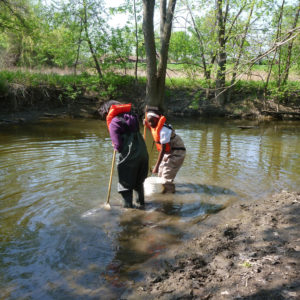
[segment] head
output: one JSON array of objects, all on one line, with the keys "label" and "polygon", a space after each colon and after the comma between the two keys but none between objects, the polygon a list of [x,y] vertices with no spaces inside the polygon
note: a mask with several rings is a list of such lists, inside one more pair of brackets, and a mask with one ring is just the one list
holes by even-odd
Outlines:
[{"label": "head", "polygon": [[149,124],[152,128],[155,128],[156,127],[158,122],[160,118],[160,114],[156,111],[148,111],[147,114],[147,120]]},{"label": "head", "polygon": [[101,119],[105,119],[109,111],[111,106],[114,105],[120,105],[121,103],[117,101],[113,100],[109,100],[111,101],[108,101],[102,104],[98,110],[99,116],[100,114]]}]

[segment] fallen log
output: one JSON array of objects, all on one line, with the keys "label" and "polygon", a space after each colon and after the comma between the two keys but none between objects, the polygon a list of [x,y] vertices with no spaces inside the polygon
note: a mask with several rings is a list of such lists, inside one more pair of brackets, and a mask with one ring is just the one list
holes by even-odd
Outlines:
[{"label": "fallen log", "polygon": [[258,128],[258,126],[237,126],[238,128],[243,129],[249,129]]},{"label": "fallen log", "polygon": [[274,117],[281,118],[285,116],[293,116],[297,117],[299,116],[300,118],[300,112],[296,112],[280,111],[274,111],[262,110],[261,113],[263,115],[269,115]]}]

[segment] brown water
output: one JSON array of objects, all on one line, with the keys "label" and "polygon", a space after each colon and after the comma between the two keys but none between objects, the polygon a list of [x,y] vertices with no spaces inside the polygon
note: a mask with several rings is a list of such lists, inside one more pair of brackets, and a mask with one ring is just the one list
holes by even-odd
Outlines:
[{"label": "brown water", "polygon": [[114,172],[111,198],[112,210],[108,211],[98,207],[105,202],[112,157],[112,147],[104,122],[92,120],[70,120],[46,121],[36,124],[19,125],[0,128],[0,299],[117,299],[132,280],[142,280],[144,274],[143,265],[149,258],[158,256],[169,246],[179,243],[192,236],[188,228],[195,223],[200,226],[203,219],[236,201],[248,201],[283,189],[300,191],[300,122],[283,122],[261,123],[256,128],[241,130],[238,125],[250,125],[239,121],[212,121],[183,119],[172,122],[177,132],[183,139],[187,148],[187,157],[176,179],[177,191],[176,195],[157,195],[147,199],[146,211],[122,211],[120,197],[116,191],[117,176]]}]

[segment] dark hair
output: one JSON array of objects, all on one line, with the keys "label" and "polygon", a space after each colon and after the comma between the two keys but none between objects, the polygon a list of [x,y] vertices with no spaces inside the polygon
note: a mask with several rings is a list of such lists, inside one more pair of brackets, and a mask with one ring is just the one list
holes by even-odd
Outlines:
[{"label": "dark hair", "polygon": [[104,119],[105,119],[107,114],[108,114],[109,110],[112,105],[118,105],[122,104],[118,101],[114,100],[109,100],[111,101],[108,101],[102,104],[98,110],[98,112],[101,118]]}]

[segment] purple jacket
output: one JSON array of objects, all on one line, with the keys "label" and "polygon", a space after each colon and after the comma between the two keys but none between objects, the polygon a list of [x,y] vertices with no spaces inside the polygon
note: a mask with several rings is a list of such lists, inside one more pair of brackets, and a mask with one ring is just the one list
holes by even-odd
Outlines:
[{"label": "purple jacket", "polygon": [[[114,117],[111,122],[109,128],[110,135],[113,145],[114,149],[120,152],[122,149],[123,144],[122,139],[122,135],[128,132],[135,132],[139,130],[139,125],[137,117],[134,115],[129,114],[125,113],[126,114],[122,114],[123,121],[118,118],[119,117]],[[124,120],[126,122],[127,126],[124,124]]]}]

